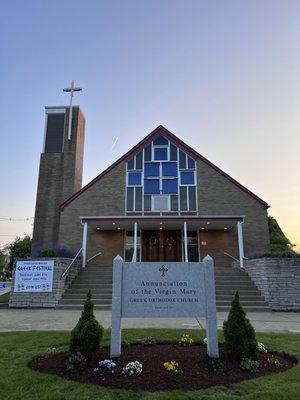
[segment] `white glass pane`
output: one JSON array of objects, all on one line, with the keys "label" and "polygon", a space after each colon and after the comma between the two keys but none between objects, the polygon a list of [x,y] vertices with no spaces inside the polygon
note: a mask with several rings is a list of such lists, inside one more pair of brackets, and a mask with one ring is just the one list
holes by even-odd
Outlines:
[{"label": "white glass pane", "polygon": [[168,198],[167,196],[153,196],[153,211],[168,211],[169,207],[169,203]]}]

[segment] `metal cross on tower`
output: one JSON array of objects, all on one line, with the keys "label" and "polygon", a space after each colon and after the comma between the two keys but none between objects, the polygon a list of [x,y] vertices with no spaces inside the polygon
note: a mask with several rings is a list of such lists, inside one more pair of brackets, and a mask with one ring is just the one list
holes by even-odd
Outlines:
[{"label": "metal cross on tower", "polygon": [[72,117],[72,101],[74,94],[74,92],[81,91],[82,91],[82,88],[78,87],[75,87],[74,82],[72,79],[71,83],[71,87],[69,88],[64,88],[63,91],[66,92],[70,92],[70,107],[69,116],[68,133],[68,140],[71,140],[71,135]]}]

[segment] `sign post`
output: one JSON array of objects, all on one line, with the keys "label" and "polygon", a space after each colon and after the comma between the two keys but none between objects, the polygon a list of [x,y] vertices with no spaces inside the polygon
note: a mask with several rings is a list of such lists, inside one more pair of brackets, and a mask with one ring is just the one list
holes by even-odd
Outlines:
[{"label": "sign post", "polygon": [[137,318],[151,317],[156,318],[179,317],[205,317],[207,329],[207,352],[210,357],[218,358],[219,354],[217,334],[216,304],[215,295],[214,264],[211,256],[206,256],[202,262],[176,262],[172,263],[144,262],[123,262],[122,257],[118,256],[114,259],[113,272],[112,322],[111,328],[110,357],[118,357],[121,353],[121,323],[122,317]]}]

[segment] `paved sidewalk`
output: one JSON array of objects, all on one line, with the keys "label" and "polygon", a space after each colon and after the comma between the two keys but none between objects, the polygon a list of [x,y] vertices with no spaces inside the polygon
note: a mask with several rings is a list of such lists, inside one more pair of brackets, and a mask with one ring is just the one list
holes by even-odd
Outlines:
[{"label": "paved sidewalk", "polygon": [[[0,332],[17,331],[42,330],[71,330],[75,325],[81,313],[80,311],[45,309],[0,309]],[[247,315],[250,319],[256,330],[260,332],[291,332],[300,333],[300,313],[292,312],[264,312],[259,313],[248,313]],[[197,320],[191,318],[184,319],[182,318],[161,318],[156,319],[152,318],[142,318],[138,319],[123,319],[122,328],[198,328]],[[95,311],[95,315],[98,321],[106,328],[110,326],[111,316],[111,311]],[[228,313],[218,312],[218,328],[221,328],[224,320]],[[205,327],[204,319],[200,318],[200,324]]]}]

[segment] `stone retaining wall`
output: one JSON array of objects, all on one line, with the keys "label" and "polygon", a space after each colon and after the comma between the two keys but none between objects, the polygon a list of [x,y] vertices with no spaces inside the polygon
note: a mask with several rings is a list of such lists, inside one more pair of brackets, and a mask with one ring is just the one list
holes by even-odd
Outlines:
[{"label": "stone retaining wall", "polygon": [[[60,258],[20,258],[15,260],[13,271],[12,285],[11,294],[9,302],[9,306],[12,308],[53,308],[57,305],[63,294],[77,275],[81,267],[81,262],[76,260],[64,278],[62,278],[62,274],[68,267],[72,261],[72,259],[58,257]],[[52,292],[25,292],[27,293],[14,292],[14,285],[16,261],[23,261],[54,260],[53,288]]]},{"label": "stone retaining wall", "polygon": [[[300,310],[300,258],[288,258],[284,259],[276,258],[259,258],[261,259],[244,260],[244,266],[245,270],[265,298],[272,310]],[[236,262],[234,266],[238,266]]]}]

